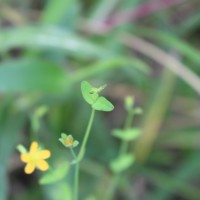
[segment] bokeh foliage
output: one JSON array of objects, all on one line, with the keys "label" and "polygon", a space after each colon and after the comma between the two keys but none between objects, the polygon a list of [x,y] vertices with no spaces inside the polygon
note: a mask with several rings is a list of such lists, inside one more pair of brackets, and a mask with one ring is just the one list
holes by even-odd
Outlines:
[{"label": "bokeh foliage", "polygon": [[[143,115],[135,119],[134,126],[141,128],[143,134],[131,145],[130,149],[136,157],[136,164],[128,170],[121,181],[115,199],[151,199],[155,200],[182,199],[199,199],[199,172],[200,162],[199,149],[200,145],[199,124],[199,104],[200,72],[199,68],[200,62],[199,52],[200,4],[199,0],[122,0],[97,0],[93,1],[63,0],[1,0],[0,5],[0,89],[1,97],[0,114],[0,199],[21,200],[26,199],[69,200],[71,175],[64,180],[48,186],[38,185],[39,173],[29,176],[24,175],[22,165],[19,160],[19,154],[14,150],[18,143],[28,146],[33,138],[38,139],[53,152],[50,163],[55,166],[61,162],[69,159],[70,155],[63,149],[58,140],[61,132],[73,135],[81,141],[89,115],[89,107],[82,98],[80,88],[81,80],[88,80],[98,87],[106,82],[109,86],[104,94],[115,106],[115,110],[110,114],[97,113],[88,145],[87,153],[81,169],[80,195],[82,200],[102,199],[112,177],[108,164],[117,154],[119,146],[118,140],[111,135],[112,129],[122,128],[126,114],[123,105],[124,96],[135,95],[136,104],[144,109]],[[33,124],[33,115],[41,106],[45,106],[49,109],[39,120],[40,127],[35,131]],[[164,59],[152,53],[155,48],[166,55]],[[146,41],[142,47],[135,45],[139,40]],[[177,70],[173,70],[176,64],[182,67]]]}]

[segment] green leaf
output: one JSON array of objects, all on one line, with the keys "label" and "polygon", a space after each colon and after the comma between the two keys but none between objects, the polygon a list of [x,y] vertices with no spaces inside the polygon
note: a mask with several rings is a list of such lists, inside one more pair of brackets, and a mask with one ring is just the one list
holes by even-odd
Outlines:
[{"label": "green leaf", "polygon": [[37,132],[38,132],[40,128],[40,125],[41,121],[40,123],[41,118],[45,115],[48,110],[48,107],[43,105],[44,106],[41,106],[34,111],[33,114],[32,113],[30,117],[31,123],[31,130],[36,133]]},{"label": "green leaf", "polygon": [[132,129],[123,130],[121,129],[115,129],[112,133],[112,135],[122,140],[129,141],[131,141],[135,139],[140,135],[141,129],[132,128]]},{"label": "green leaf", "polygon": [[69,170],[69,164],[63,163],[65,164],[62,164],[55,169],[48,172],[43,176],[40,178],[39,183],[42,184],[51,184],[61,180],[62,179],[66,176]]},{"label": "green leaf", "polygon": [[87,103],[92,104],[95,102],[98,97],[98,94],[97,93],[91,94],[92,89],[93,91],[93,87],[89,82],[85,81],[82,81],[81,85],[81,89],[83,97]]},{"label": "green leaf", "polygon": [[64,133],[61,133],[61,137],[62,139],[66,139],[67,137],[68,136]]},{"label": "green leaf", "polygon": [[0,51],[4,52],[10,49],[15,48],[23,48],[44,50],[55,50],[56,52],[59,50],[74,56],[77,57],[82,57],[99,58],[108,57],[114,54],[106,48],[102,48],[94,43],[81,37],[73,32],[68,31],[64,31],[64,30],[55,26],[54,27],[38,26],[26,26],[24,27],[16,28],[12,28],[1,30],[0,35]]},{"label": "green leaf", "polygon": [[[130,58],[128,58],[117,56],[117,59],[116,57],[102,60],[103,61],[96,62],[86,68],[81,69],[77,72],[76,81],[81,81],[89,77],[93,76],[93,77],[106,72],[107,73],[118,68],[128,67],[134,71],[136,70],[137,71],[146,74],[144,75],[149,75],[150,73],[150,69],[148,65],[142,60],[132,56],[130,60]],[[0,47],[1,49],[1,45]]]},{"label": "green leaf", "polygon": [[73,143],[73,148],[77,147],[79,144],[79,143],[76,139]]},{"label": "green leaf", "polygon": [[53,1],[55,0],[49,0],[48,2],[47,0],[47,5],[45,7],[44,12],[42,12],[42,16],[41,21],[45,24],[55,24],[59,23],[63,19],[66,14],[69,7],[69,5],[71,1],[67,0],[59,0]]},{"label": "green leaf", "polygon": [[0,64],[0,92],[27,92],[27,91],[31,92],[35,91],[40,92],[64,92],[68,83],[68,79],[65,73],[62,69],[55,65],[49,62],[33,59],[35,60],[29,59],[23,59],[21,60],[11,60]]},{"label": "green leaf", "polygon": [[135,112],[133,113],[139,115],[142,114],[143,110],[139,107],[137,109],[136,107],[133,111]]},{"label": "green leaf", "polygon": [[180,37],[177,37],[169,33],[153,29],[137,27],[137,28],[133,30],[140,34],[140,36],[144,36],[153,39],[151,38],[158,40],[171,48],[172,48],[184,55],[188,58],[193,62],[196,62],[199,66],[200,60],[199,53],[198,49],[197,49],[188,43],[183,40],[180,39]]},{"label": "green leaf", "polygon": [[127,154],[125,155],[120,157],[112,161],[110,165],[111,170],[115,173],[120,173],[125,170],[126,170],[133,164],[135,159],[132,154]]},{"label": "green leaf", "polygon": [[19,152],[22,153],[26,153],[27,152],[26,148],[22,145],[21,144],[16,147]]},{"label": "green leaf", "polygon": [[103,97],[99,97],[97,100],[92,106],[95,110],[102,111],[112,111],[114,108],[113,104],[107,100],[107,99]]}]

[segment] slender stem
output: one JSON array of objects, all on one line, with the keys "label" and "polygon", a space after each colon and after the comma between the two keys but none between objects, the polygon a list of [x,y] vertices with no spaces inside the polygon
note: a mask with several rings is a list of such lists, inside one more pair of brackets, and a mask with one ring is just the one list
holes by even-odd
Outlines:
[{"label": "slender stem", "polygon": [[31,116],[30,118],[31,124],[31,128],[30,141],[37,141],[39,138],[38,132],[39,132],[40,125],[39,124],[39,119],[37,122],[35,118],[34,120],[34,117]]},{"label": "slender stem", "polygon": [[74,148],[70,148],[70,151],[72,155],[76,162],[75,165],[75,169],[74,182],[74,186],[73,190],[74,188],[73,194],[73,198],[74,200],[78,200],[78,189],[79,175],[79,162],[77,162],[77,158],[76,154],[73,149]]},{"label": "slender stem", "polygon": [[84,155],[85,151],[85,149],[89,136],[92,125],[94,119],[95,111],[93,108],[91,114],[89,121],[84,137],[83,142],[80,149],[78,156],[78,161],[81,161]]},{"label": "slender stem", "polygon": [[80,149],[78,156],[75,153],[73,149],[74,148],[70,148],[70,151],[72,155],[76,162],[75,165],[74,184],[73,199],[74,200],[78,200],[79,181],[79,163],[82,159],[84,155],[85,151],[85,146],[86,148],[87,141],[89,137],[90,132],[94,118],[95,111],[93,108],[91,114],[88,124],[84,137],[83,142]]},{"label": "slender stem", "polygon": [[[133,120],[134,113],[129,111],[128,114],[127,119],[126,119],[124,128],[125,130],[130,128]],[[128,142],[124,140],[122,140],[119,152],[119,156],[121,157],[122,156],[127,152],[128,148]]]},{"label": "slender stem", "polygon": [[78,195],[79,181],[79,162],[77,162],[75,166],[75,170],[74,183],[74,200],[78,200]]},{"label": "slender stem", "polygon": [[131,127],[134,115],[134,112],[130,111],[128,111],[128,114],[127,119],[126,119],[124,128],[125,130],[130,128]]},{"label": "slender stem", "polygon": [[77,160],[77,158],[76,154],[73,149],[71,146],[70,151],[74,159]]},{"label": "slender stem", "polygon": [[[110,187],[108,190],[108,194],[107,192],[106,197],[105,199],[108,200],[112,200],[116,189],[120,180],[121,176],[121,174],[119,173],[115,173],[113,177],[111,182]],[[128,142],[123,140],[121,143],[120,149],[119,152],[118,157],[122,157],[128,150]],[[124,128],[125,130],[130,128],[131,127],[134,115],[134,113],[129,111],[128,114],[127,119],[126,119]]]}]

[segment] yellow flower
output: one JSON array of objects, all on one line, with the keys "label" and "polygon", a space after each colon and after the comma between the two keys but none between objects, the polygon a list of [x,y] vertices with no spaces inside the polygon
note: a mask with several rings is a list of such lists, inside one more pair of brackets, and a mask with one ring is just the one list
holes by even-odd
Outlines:
[{"label": "yellow flower", "polygon": [[40,150],[37,142],[34,141],[33,143],[32,141],[29,152],[23,153],[21,154],[21,158],[20,156],[22,162],[27,163],[24,169],[24,170],[26,174],[30,174],[34,172],[35,168],[37,168],[42,171],[46,171],[49,167],[48,163],[43,159],[45,159],[49,158],[51,154],[49,150]]}]

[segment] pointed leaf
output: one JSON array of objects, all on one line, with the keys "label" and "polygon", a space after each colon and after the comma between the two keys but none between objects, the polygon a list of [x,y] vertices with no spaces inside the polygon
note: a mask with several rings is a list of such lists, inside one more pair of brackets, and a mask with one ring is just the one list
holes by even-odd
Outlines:
[{"label": "pointed leaf", "polygon": [[127,154],[123,156],[112,161],[110,165],[111,170],[115,173],[120,173],[125,170],[129,168],[134,162],[135,159],[132,154]]},{"label": "pointed leaf", "polygon": [[67,137],[68,136],[64,133],[61,133],[61,137],[62,139],[66,139]]},{"label": "pointed leaf", "polygon": [[97,100],[92,106],[95,110],[102,111],[111,111],[115,108],[114,107],[111,102],[109,102],[106,98],[102,97],[99,97]]},{"label": "pointed leaf", "polygon": [[63,163],[65,164],[62,164],[55,169],[52,170],[48,172],[43,176],[40,178],[39,183],[42,184],[51,184],[61,180],[62,179],[67,175],[69,168],[69,164]]},{"label": "pointed leaf", "polygon": [[19,152],[22,153],[26,153],[27,152],[26,148],[22,145],[21,144],[16,147]]},{"label": "pointed leaf", "polygon": [[83,97],[87,103],[92,104],[95,102],[98,96],[98,94],[94,93],[96,94],[91,94],[91,92],[93,88],[93,87],[89,82],[85,81],[84,80],[81,84],[81,89]]},{"label": "pointed leaf", "polygon": [[79,143],[76,139],[73,143],[73,148],[77,147],[79,144]]},{"label": "pointed leaf", "polygon": [[122,140],[129,141],[131,141],[137,138],[140,134],[141,130],[136,128],[132,128],[134,129],[121,130],[123,129],[115,129],[112,133],[112,135]]}]

